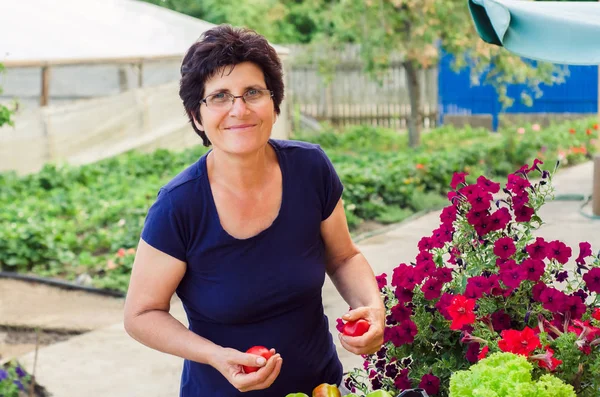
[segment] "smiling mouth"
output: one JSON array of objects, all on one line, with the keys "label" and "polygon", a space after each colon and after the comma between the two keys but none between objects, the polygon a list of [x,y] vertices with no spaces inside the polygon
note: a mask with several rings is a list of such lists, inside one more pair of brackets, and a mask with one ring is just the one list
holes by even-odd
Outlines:
[{"label": "smiling mouth", "polygon": [[226,129],[231,130],[241,130],[251,128],[257,125],[253,124],[243,124],[245,125],[234,126],[226,128]]}]

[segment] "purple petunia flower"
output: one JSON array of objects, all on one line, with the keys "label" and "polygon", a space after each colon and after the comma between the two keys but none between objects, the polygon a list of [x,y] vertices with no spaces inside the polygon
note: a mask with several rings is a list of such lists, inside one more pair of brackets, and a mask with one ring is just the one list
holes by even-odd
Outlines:
[{"label": "purple petunia flower", "polygon": [[419,382],[419,387],[423,389],[430,395],[434,395],[438,393],[439,392],[440,384],[440,379],[434,375],[432,374],[427,374],[422,377],[420,384]]}]

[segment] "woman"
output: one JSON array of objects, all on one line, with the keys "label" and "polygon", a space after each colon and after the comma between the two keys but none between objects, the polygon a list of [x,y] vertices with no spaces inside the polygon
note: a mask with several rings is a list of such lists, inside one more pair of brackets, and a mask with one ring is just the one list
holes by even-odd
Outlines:
[{"label": "woman", "polygon": [[[323,310],[321,292],[326,272],[351,308],[345,320],[366,319],[370,324],[369,332],[359,337],[341,336],[341,346],[356,354],[376,353],[383,341],[384,309],[374,275],[368,263],[351,240],[341,199],[342,185],[325,153],[317,145],[301,142],[270,140],[271,130],[279,114],[283,93],[282,67],[275,51],[263,37],[252,31],[222,25],[209,30],[185,55],[181,69],[180,96],[194,130],[212,150],[161,188],[146,218],[135,260],[125,307],[125,328],[131,336],[147,346],[185,359],[181,383],[181,396],[239,396],[242,392],[257,391],[249,395],[282,397],[291,392],[309,392],[320,383],[341,384],[342,370]],[[180,296],[189,320],[189,330],[169,314],[169,303],[174,292]],[[267,346],[274,355],[267,360],[245,351],[255,345]],[[259,367],[258,371],[245,373],[241,366]]]}]

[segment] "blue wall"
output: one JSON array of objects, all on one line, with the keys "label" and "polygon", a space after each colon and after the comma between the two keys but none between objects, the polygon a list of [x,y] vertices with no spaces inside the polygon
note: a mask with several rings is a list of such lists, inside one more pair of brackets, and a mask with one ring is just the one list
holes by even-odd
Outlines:
[{"label": "blue wall", "polygon": [[[503,113],[598,113],[598,66],[569,66],[569,75],[564,83],[552,86],[540,85],[543,95],[533,101],[533,106],[528,107],[520,102],[520,94],[526,85],[511,85],[508,89],[508,96],[516,99],[513,105]],[[490,114],[493,118],[493,127],[495,131],[498,126],[498,116],[502,109],[497,96],[493,87],[488,85],[470,86],[469,70],[466,69],[457,74],[450,67],[452,56],[446,55],[440,60],[438,77],[439,107],[439,117],[442,124],[444,115],[449,114]]]}]

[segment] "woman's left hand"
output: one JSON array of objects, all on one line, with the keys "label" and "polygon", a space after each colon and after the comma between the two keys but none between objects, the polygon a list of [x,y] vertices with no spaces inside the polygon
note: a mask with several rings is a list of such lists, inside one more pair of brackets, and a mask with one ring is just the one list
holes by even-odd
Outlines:
[{"label": "woman's left hand", "polygon": [[345,349],[357,355],[369,354],[373,354],[380,350],[383,343],[383,335],[385,324],[385,309],[382,307],[370,307],[366,306],[357,308],[350,311],[341,318],[346,322],[363,319],[369,322],[369,328],[367,332],[361,336],[353,337],[339,333],[340,342]]}]

